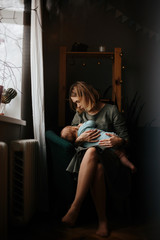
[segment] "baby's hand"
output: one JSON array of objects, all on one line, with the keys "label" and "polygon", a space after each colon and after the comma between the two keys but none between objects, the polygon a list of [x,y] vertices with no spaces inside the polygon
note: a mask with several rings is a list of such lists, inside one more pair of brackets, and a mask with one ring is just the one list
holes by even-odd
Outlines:
[{"label": "baby's hand", "polygon": [[82,126],[83,123],[81,123],[77,126],[79,127]]}]

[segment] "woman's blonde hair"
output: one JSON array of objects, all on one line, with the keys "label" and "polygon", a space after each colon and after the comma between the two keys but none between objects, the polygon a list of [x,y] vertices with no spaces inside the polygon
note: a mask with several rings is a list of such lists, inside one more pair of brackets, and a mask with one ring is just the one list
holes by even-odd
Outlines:
[{"label": "woman's blonde hair", "polygon": [[77,81],[79,82],[75,82],[70,88],[69,93],[69,101],[71,109],[73,109],[75,111],[82,112],[82,110],[78,109],[76,104],[72,101],[71,97],[77,97],[82,101],[84,102],[86,106],[87,106],[85,110],[89,111],[94,108],[97,104],[97,101],[98,103],[100,97],[98,91],[95,89],[90,85],[85,82],[81,81]]}]

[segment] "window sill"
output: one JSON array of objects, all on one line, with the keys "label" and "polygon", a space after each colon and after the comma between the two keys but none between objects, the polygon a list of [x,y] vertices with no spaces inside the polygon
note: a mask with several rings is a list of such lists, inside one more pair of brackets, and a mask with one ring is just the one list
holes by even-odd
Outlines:
[{"label": "window sill", "polygon": [[26,121],[24,120],[14,118],[2,115],[0,115],[0,122],[5,122],[9,123],[14,124],[25,126],[26,126]]}]

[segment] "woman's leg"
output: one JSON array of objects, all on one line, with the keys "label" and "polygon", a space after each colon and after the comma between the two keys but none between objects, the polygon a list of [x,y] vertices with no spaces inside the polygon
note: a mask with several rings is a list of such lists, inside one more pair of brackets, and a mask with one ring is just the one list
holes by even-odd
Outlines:
[{"label": "woman's leg", "polygon": [[93,182],[91,186],[91,192],[96,209],[98,217],[99,226],[98,227],[97,234],[103,237],[108,236],[108,228],[106,214],[106,190],[104,174],[104,169],[102,164],[98,162],[97,167]]},{"label": "woman's leg", "polygon": [[80,167],[78,178],[77,188],[75,198],[71,206],[66,215],[62,218],[62,222],[66,223],[72,226],[73,225],[74,225],[76,220],[82,203],[90,187],[94,177],[95,173],[97,169],[98,159],[98,155],[95,148],[94,147],[90,147],[86,152],[82,160]]}]

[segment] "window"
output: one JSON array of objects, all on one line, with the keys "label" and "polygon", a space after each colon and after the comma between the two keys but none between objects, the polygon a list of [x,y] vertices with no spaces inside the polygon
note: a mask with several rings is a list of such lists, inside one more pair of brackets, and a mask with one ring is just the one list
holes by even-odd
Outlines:
[{"label": "window", "polygon": [[11,0],[5,1],[7,0],[0,0],[0,6],[1,4],[0,13],[0,85],[4,85],[4,89],[12,88],[17,91],[17,96],[8,103],[5,107],[5,115],[16,118],[21,118],[21,94],[22,72],[22,61],[23,39],[23,22],[24,2],[21,0],[17,0],[15,1]]}]

